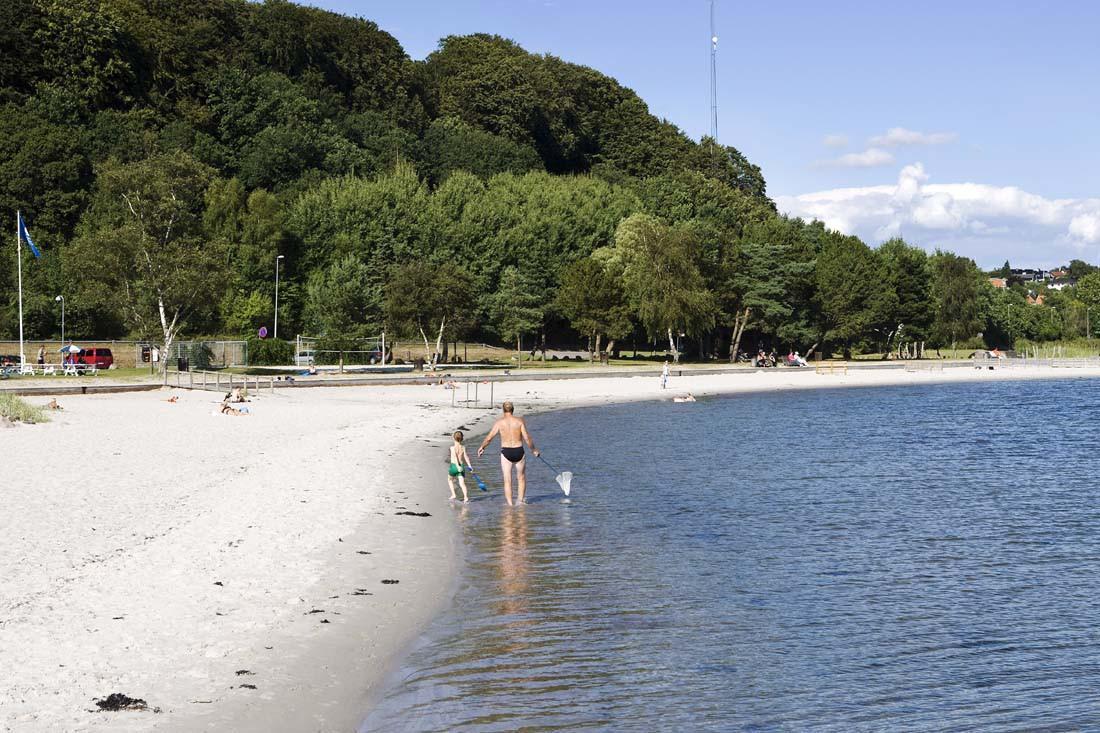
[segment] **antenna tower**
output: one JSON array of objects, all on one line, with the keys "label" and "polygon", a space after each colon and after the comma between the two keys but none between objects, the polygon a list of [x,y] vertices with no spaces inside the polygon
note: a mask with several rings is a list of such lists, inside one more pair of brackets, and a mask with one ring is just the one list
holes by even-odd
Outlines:
[{"label": "antenna tower", "polygon": [[716,59],[718,39],[715,24],[715,0],[710,0],[710,43],[711,47],[710,56],[710,135],[716,142],[718,135],[717,79],[716,74]]}]

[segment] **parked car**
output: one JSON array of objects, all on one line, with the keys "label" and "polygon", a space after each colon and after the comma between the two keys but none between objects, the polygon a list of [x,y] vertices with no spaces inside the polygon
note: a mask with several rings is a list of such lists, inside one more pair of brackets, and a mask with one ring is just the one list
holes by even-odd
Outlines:
[{"label": "parked car", "polygon": [[113,356],[110,348],[97,347],[84,349],[77,358],[78,363],[96,367],[96,369],[109,369],[113,364]]}]

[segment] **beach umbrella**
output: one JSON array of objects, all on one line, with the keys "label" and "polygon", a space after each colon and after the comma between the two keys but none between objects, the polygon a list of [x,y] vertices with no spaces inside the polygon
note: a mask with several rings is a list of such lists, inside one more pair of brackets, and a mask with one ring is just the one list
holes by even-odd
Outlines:
[{"label": "beach umbrella", "polygon": [[71,344],[61,347],[58,352],[65,353],[79,353],[83,350],[79,347]]}]

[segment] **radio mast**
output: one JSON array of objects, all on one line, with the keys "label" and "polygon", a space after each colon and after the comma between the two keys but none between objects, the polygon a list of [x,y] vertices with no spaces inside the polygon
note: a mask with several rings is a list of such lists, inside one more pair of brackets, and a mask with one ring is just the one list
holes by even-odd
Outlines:
[{"label": "radio mast", "polygon": [[710,127],[710,135],[716,142],[718,137],[718,118],[717,95],[716,60],[718,38],[715,25],[715,0],[710,0],[710,42],[711,46],[710,59],[710,110],[711,114]]}]

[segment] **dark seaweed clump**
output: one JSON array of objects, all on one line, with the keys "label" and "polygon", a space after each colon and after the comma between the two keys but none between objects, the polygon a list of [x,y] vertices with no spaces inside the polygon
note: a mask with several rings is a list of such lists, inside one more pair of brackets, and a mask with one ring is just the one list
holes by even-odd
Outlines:
[{"label": "dark seaweed clump", "polygon": [[96,699],[95,702],[99,709],[105,711],[138,710],[147,710],[148,706],[145,700],[132,698],[122,693],[113,693],[104,699]]}]

